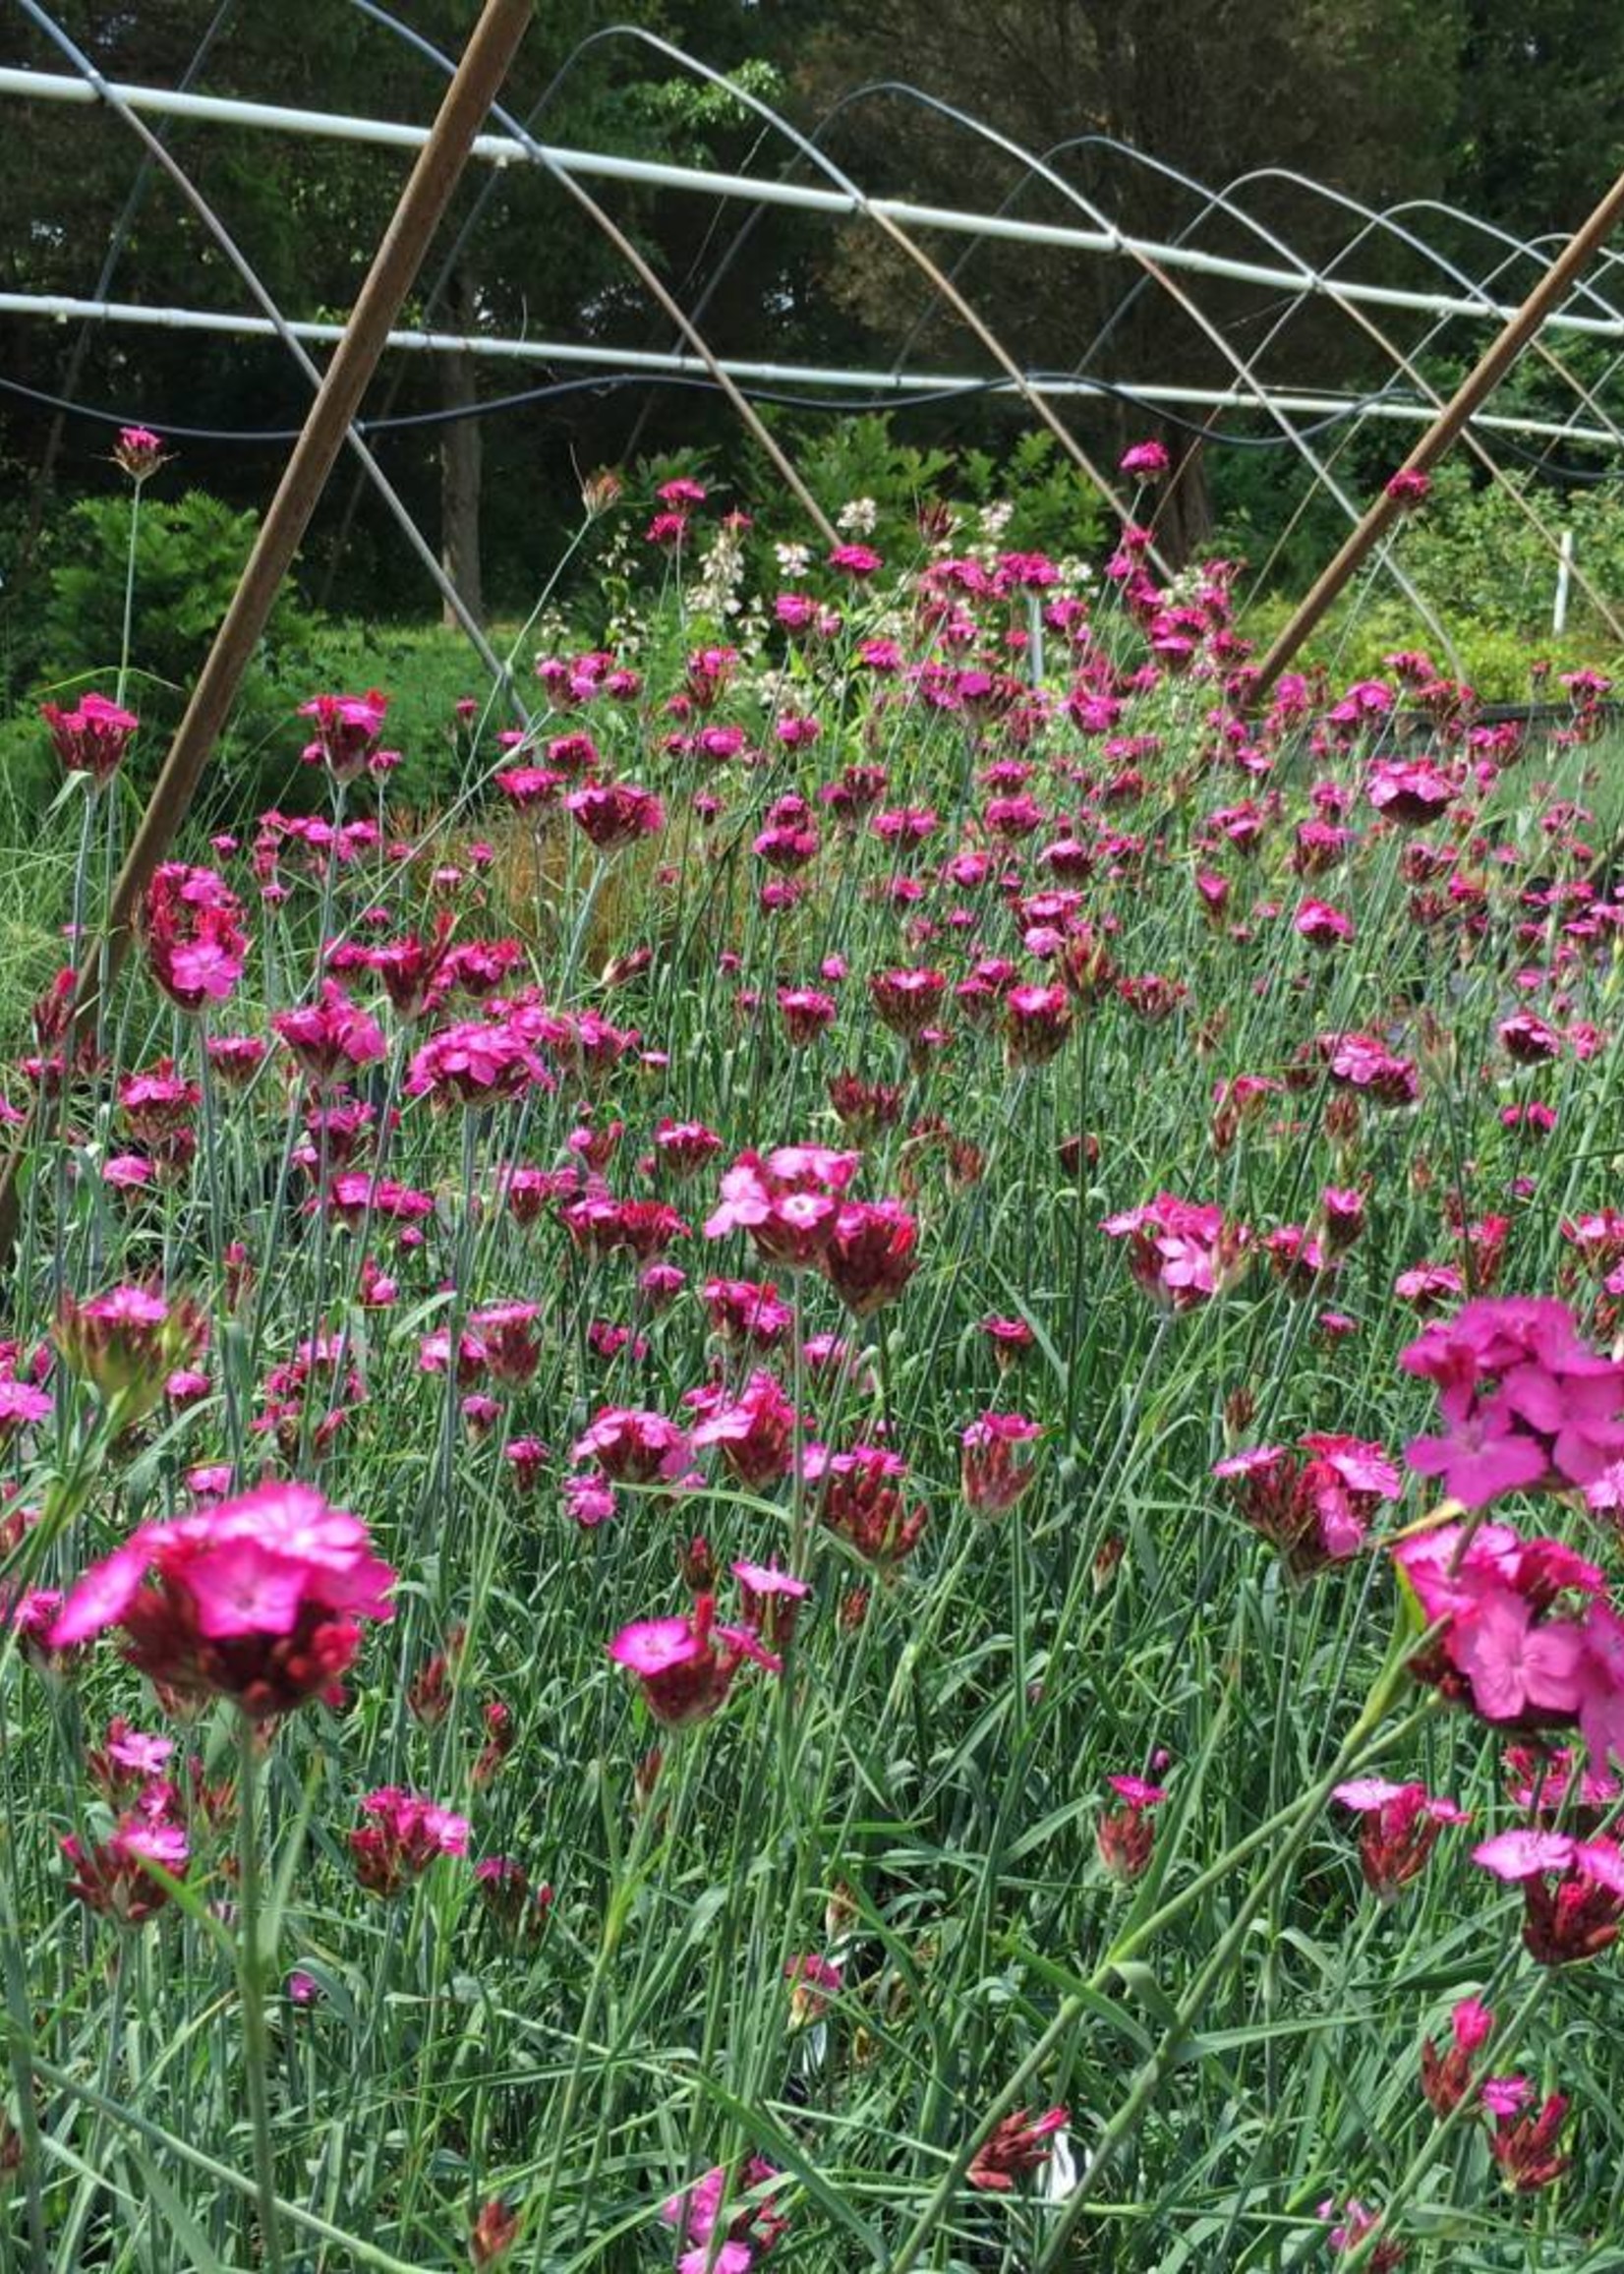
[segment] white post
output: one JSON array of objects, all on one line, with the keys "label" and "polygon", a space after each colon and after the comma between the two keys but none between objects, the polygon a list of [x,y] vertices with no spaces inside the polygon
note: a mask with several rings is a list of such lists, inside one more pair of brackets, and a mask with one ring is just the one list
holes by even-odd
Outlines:
[{"label": "white post", "polygon": [[1044,629],[1042,593],[1034,588],[1028,594],[1028,631],[1027,654],[1030,683],[1035,689],[1041,685],[1044,672]]},{"label": "white post", "polygon": [[1553,635],[1561,635],[1566,629],[1574,555],[1574,534],[1571,527],[1565,527],[1560,531],[1556,584],[1553,607],[1552,627]]}]

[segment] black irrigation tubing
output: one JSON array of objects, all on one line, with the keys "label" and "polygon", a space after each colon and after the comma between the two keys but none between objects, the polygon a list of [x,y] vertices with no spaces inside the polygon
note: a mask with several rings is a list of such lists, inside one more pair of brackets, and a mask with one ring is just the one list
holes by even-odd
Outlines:
[{"label": "black irrigation tubing", "polygon": [[[463,406],[354,421],[355,432],[365,436],[429,429],[491,416],[578,394],[606,395],[628,387],[659,386],[716,391],[716,382],[705,375],[638,371],[557,380]],[[65,398],[0,375],[0,391],[83,421],[112,427],[150,425],[166,439],[244,445],[284,443],[296,437],[298,428],[247,429],[204,428],[171,422],[154,414],[117,412]],[[844,414],[922,408],[1014,390],[1008,379],[992,378],[945,387],[888,391],[870,396],[817,396],[739,381],[740,391],[756,402],[802,411]],[[1095,379],[1089,382],[1101,395],[1219,446],[1274,452],[1294,446],[1284,435],[1247,435],[1212,428],[1115,382]],[[1615,478],[1611,471],[1558,466],[1501,436],[1500,447],[1557,483],[1599,485]],[[1351,400],[1295,432],[1313,437],[1402,398],[1379,393]],[[1053,384],[1068,375],[1035,372],[1026,375],[1033,385]]]},{"label": "black irrigation tubing", "polygon": [[[1504,703],[1479,704],[1464,723],[1469,727],[1512,724],[1555,730],[1573,726],[1578,706],[1568,702]],[[1395,711],[1371,737],[1371,754],[1378,755],[1396,743],[1435,740],[1438,730],[1437,721],[1425,711]],[[1586,717],[1598,717],[1615,727],[1624,717],[1624,702],[1603,699],[1584,706]]]}]

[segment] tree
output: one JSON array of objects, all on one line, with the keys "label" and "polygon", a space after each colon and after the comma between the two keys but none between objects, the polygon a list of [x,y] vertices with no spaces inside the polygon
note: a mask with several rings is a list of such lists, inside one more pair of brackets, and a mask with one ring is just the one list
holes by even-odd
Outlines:
[{"label": "tree", "polygon": [[1599,0],[1539,0],[1539,6],[1508,5],[1506,0],[1465,0],[1450,194],[1476,212],[1525,236],[1578,226],[1624,165],[1624,57],[1619,53],[1617,10]]}]

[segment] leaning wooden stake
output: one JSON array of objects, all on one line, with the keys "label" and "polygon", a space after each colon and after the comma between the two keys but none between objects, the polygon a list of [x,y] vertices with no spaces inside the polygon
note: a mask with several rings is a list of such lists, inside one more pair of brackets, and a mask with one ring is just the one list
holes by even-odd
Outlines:
[{"label": "leaning wooden stake", "polygon": [[[103,981],[121,962],[140,902],[189,809],[199,781],[228,717],[242,677],[435,230],[444,211],[532,14],[533,0],[488,0],[425,145],[420,152],[321,382],[188,705],[112,892],[102,934],[79,966],[73,1004],[74,1033],[80,1031]],[[21,1169],[38,1119],[37,1099],[0,1177],[0,1263],[10,1262],[19,1225]]]},{"label": "leaning wooden stake", "polygon": [[[1490,345],[1406,460],[1400,473],[1426,473],[1445,452],[1624,215],[1624,180],[1621,176]],[[1253,700],[1266,692],[1346,586],[1351,577],[1406,506],[1403,497],[1384,490],[1351,533],[1258,664],[1251,691]]]}]

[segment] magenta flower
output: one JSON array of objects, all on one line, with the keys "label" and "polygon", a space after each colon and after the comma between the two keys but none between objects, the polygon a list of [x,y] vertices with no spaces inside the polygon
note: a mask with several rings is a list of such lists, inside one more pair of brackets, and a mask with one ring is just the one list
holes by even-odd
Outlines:
[{"label": "magenta flower", "polygon": [[1570,2169],[1573,2158],[1555,2152],[1555,2142],[1567,2116],[1568,2100],[1561,2094],[1548,2095],[1536,2115],[1524,2117],[1521,2112],[1533,2100],[1535,2087],[1524,2077],[1488,2079],[1481,2090],[1484,2107],[1495,2121],[1488,2144],[1505,2186],[1513,2194],[1533,2193],[1552,2185]]},{"label": "magenta flower", "polygon": [[1402,1107],[1414,1104],[1419,1093],[1419,1079],[1414,1061],[1396,1054],[1366,1033],[1320,1036],[1318,1046],[1325,1059],[1333,1084],[1351,1089],[1382,1106]]},{"label": "magenta flower", "polygon": [[[1340,2211],[1333,2197],[1319,2203],[1317,2215],[1323,2221],[1339,2220],[1339,2224],[1331,2226],[1327,2241],[1333,2254],[1341,2255],[1358,2249],[1377,2226],[1381,2215],[1355,2198],[1350,2198]],[[1392,2274],[1402,2264],[1405,2254],[1404,2245],[1394,2238],[1376,2242],[1366,2261],[1371,2274]]]},{"label": "magenta flower", "polygon": [[747,1629],[715,1625],[715,1598],[702,1594],[688,1615],[635,1622],[621,1629],[609,1647],[611,1659],[636,1676],[653,1715],[667,1725],[684,1726],[710,1719],[724,1704],[739,1666],[747,1657],[774,1673],[782,1672],[782,1662]]},{"label": "magenta flower", "polygon": [[657,1156],[677,1178],[686,1179],[701,1170],[722,1146],[722,1138],[706,1124],[693,1121],[678,1123],[664,1117],[655,1129],[654,1141]]},{"label": "magenta flower", "polygon": [[159,436],[143,425],[121,427],[112,459],[139,487],[168,460]]},{"label": "magenta flower", "polygon": [[859,1168],[861,1155],[820,1146],[779,1146],[765,1157],[747,1151],[722,1176],[720,1204],[704,1225],[706,1238],[719,1238],[735,1229],[747,1230],[764,1255],[792,1269],[808,1268],[820,1262],[834,1233],[841,1196]]},{"label": "magenta flower", "polygon": [[50,732],[55,751],[66,772],[87,774],[94,790],[102,789],[116,775],[140,724],[137,717],[101,695],[90,691],[69,712],[50,702],[42,706],[40,714]]},{"label": "magenta flower", "polygon": [[324,1088],[351,1078],[364,1067],[384,1058],[385,1038],[376,1020],[352,1002],[335,981],[324,980],[319,1002],[272,1017],[271,1027],[314,1087]]},{"label": "magenta flower", "polygon": [[309,1485],[269,1484],[177,1521],[145,1524],[74,1587],[46,1638],[54,1650],[80,1644],[115,1625],[126,1630],[128,1659],[142,1670],[181,1695],[230,1695],[256,1720],[289,1711],[311,1696],[331,1693],[359,1651],[362,1620],[387,1620],[395,1573],[373,1553],[366,1528],[354,1515],[332,1508]]},{"label": "magenta flower", "polygon": [[1031,984],[1012,986],[1004,996],[1007,1058],[1012,1069],[1041,1065],[1052,1059],[1065,1044],[1073,1019],[1065,985]]},{"label": "magenta flower", "polygon": [[821,1265],[832,1289],[855,1318],[865,1318],[899,1296],[916,1268],[917,1222],[898,1201],[868,1202],[845,1200],[837,1209],[822,1247]]},{"label": "magenta flower", "polygon": [[988,1411],[960,1432],[960,1489],[967,1506],[980,1515],[1004,1514],[1021,1498],[1035,1478],[1035,1464],[1016,1449],[1033,1444],[1043,1435],[1041,1426],[1020,1415]]},{"label": "magenta flower", "polygon": [[1430,1795],[1421,1782],[1395,1783],[1378,1777],[1352,1780],[1335,1787],[1333,1797],[1362,1816],[1360,1860],[1366,1884],[1381,1901],[1389,1901],[1423,1869],[1442,1827],[1470,1821],[1465,1811],[1449,1798]]},{"label": "magenta flower", "polygon": [[1416,468],[1402,468],[1389,477],[1384,486],[1384,495],[1403,509],[1413,509],[1425,501],[1431,491],[1431,479],[1425,472]]},{"label": "magenta flower", "polygon": [[669,1203],[646,1199],[614,1199],[606,1195],[591,1195],[569,1204],[560,1211],[560,1219],[571,1238],[584,1253],[601,1260],[618,1252],[628,1252],[645,1263],[662,1256],[672,1241],[689,1236],[690,1227]]},{"label": "magenta flower", "polygon": [[782,2175],[760,2157],[751,2156],[738,2174],[726,2215],[725,2238],[718,2233],[725,2195],[729,2193],[727,2172],[717,2166],[687,2188],[667,2198],[660,2210],[661,2220],[693,2245],[678,2260],[678,2274],[748,2274],[759,2256],[767,2254],[786,2230],[787,2220],[772,2206],[773,2189]]},{"label": "magenta flower", "polygon": [[1407,1449],[1407,1461],[1421,1474],[1442,1477],[1448,1493],[1468,1508],[1479,1508],[1506,1492],[1542,1485],[1587,1487],[1624,1452],[1624,1364],[1601,1358],[1585,1344],[1565,1304],[1547,1300],[1484,1298],[1466,1304],[1450,1320],[1433,1322],[1399,1357],[1402,1368],[1434,1382],[1449,1434],[1415,1440]]},{"label": "magenta flower", "polygon": [[666,826],[665,807],[657,794],[628,783],[593,784],[566,796],[565,808],[600,853],[607,855],[660,833]]},{"label": "magenta flower", "polygon": [[1384,761],[1371,766],[1368,779],[1370,802],[1382,816],[1411,826],[1425,826],[1445,812],[1456,794],[1456,784],[1442,771],[1426,761]]},{"label": "magenta flower", "polygon": [[749,1490],[760,1491],[791,1473],[795,1408],[775,1376],[758,1369],[737,1398],[713,1405],[694,1429],[692,1441],[696,1450],[718,1445],[730,1472]]},{"label": "magenta flower", "polygon": [[150,1919],[168,1901],[168,1890],[146,1865],[155,1865],[172,1880],[186,1877],[191,1846],[185,1828],[160,1817],[155,1819],[138,1808],[122,1817],[106,1839],[87,1843],[75,1835],[61,1839],[60,1850],[76,1875],[68,1882],[68,1892],[93,1911],[112,1917],[120,1926],[137,1927]]},{"label": "magenta flower", "polygon": [[1155,1837],[1151,1812],[1168,1798],[1166,1789],[1136,1776],[1123,1774],[1109,1776],[1105,1781],[1121,1805],[1107,1807],[1095,1821],[1095,1849],[1105,1869],[1114,1880],[1127,1884],[1142,1876],[1152,1862]]},{"label": "magenta flower", "polygon": [[1540,1874],[1565,1871],[1573,1867],[1580,1844],[1569,1835],[1525,1827],[1504,1832],[1479,1844],[1472,1852],[1472,1860],[1503,1881],[1518,1883]]},{"label": "magenta flower", "polygon": [[1343,911],[1322,900],[1306,899],[1301,903],[1293,920],[1295,930],[1314,947],[1331,948],[1348,943],[1355,938],[1355,926],[1352,919]]},{"label": "magenta flower", "polygon": [[1244,1270],[1252,1235],[1247,1226],[1229,1222],[1219,1206],[1189,1202],[1165,1192],[1149,1204],[1115,1214],[1100,1226],[1107,1237],[1128,1239],[1129,1269],[1137,1284],[1156,1301],[1175,1311],[1188,1311],[1213,1299],[1236,1281]]},{"label": "magenta flower", "polygon": [[389,1785],[368,1793],[360,1804],[370,1823],[349,1833],[348,1838],[358,1882],[367,1892],[383,1896],[393,1895],[424,1873],[440,1855],[466,1855],[472,1830],[466,1819],[418,1794]]},{"label": "magenta flower", "polygon": [[360,777],[377,751],[390,699],[375,688],[362,695],[319,694],[298,707],[298,715],[316,722],[316,739],[306,746],[302,754],[305,764],[325,766],[335,782],[346,785]]},{"label": "magenta flower", "polygon": [[0,1444],[4,1443],[21,1428],[45,1420],[53,1410],[53,1402],[50,1396],[30,1383],[20,1380],[8,1372],[0,1375]]},{"label": "magenta flower", "polygon": [[743,1623],[760,1635],[769,1646],[782,1651],[789,1645],[801,1603],[812,1595],[810,1585],[772,1564],[763,1565],[744,1558],[732,1562],[731,1571],[739,1583]]},{"label": "magenta flower", "polygon": [[478,1019],[443,1028],[431,1037],[411,1058],[405,1087],[409,1097],[429,1096],[437,1104],[485,1105],[521,1094],[530,1085],[551,1088],[553,1081],[516,1021]]},{"label": "magenta flower", "polygon": [[937,968],[893,968],[871,974],[869,985],[871,999],[881,1021],[907,1040],[916,1037],[935,1016],[947,992],[947,974]]},{"label": "magenta flower", "polygon": [[1447,1646],[1452,1662],[1470,1682],[1475,1710],[1488,1721],[1522,1720],[1549,1714],[1568,1720],[1578,1711],[1584,1638],[1578,1625],[1560,1619],[1536,1623],[1536,1612],[1526,1598],[1505,1588],[1484,1590],[1453,1622]]},{"label": "magenta flower", "polygon": [[1511,1491],[1537,1486],[1547,1478],[1549,1464],[1543,1445],[1522,1430],[1509,1400],[1500,1396],[1476,1407],[1469,1419],[1447,1436],[1415,1438],[1406,1447],[1406,1461],[1418,1474],[1441,1479],[1447,1495],[1469,1509],[1479,1508]]},{"label": "magenta flower", "polygon": [[775,1283],[712,1278],[705,1281],[701,1292],[712,1329],[726,1342],[771,1350],[783,1343],[792,1323],[793,1310],[780,1298]]},{"label": "magenta flower", "polygon": [[588,1473],[565,1477],[561,1487],[568,1514],[584,1530],[595,1530],[614,1517],[618,1509],[612,1487],[603,1476]]},{"label": "magenta flower", "polygon": [[1610,1837],[1582,1839],[1566,1834],[1519,1827],[1479,1845],[1473,1859],[1500,1879],[1522,1886],[1524,1908],[1523,1943],[1537,1962],[1552,1967],[1589,1960],[1616,1943],[1624,1916],[1624,1853]]},{"label": "magenta flower", "polygon": [[1135,1776],[1118,1774],[1109,1776],[1106,1780],[1111,1789],[1130,1806],[1140,1808],[1150,1808],[1164,1803],[1168,1796],[1167,1788],[1149,1782]]},{"label": "magenta flower", "polygon": [[820,1443],[805,1447],[805,1480],[821,1485],[820,1506],[823,1523],[889,1579],[922,1540],[928,1512],[922,1504],[906,1507],[902,1491],[909,1474],[907,1462],[888,1447],[862,1443],[836,1453]]},{"label": "magenta flower", "polygon": [[1447,2117],[1466,2096],[1472,2081],[1472,2058],[1492,2035],[1493,2015],[1478,1999],[1468,1998],[1458,2002],[1451,2012],[1451,2041],[1448,2050],[1441,2054],[1430,2035],[1423,2041],[1421,2062],[1422,2093],[1436,2114]]},{"label": "magenta flower", "polygon": [[834,1023],[839,1008],[835,998],[823,990],[810,987],[779,987],[775,999],[789,1040],[795,1047],[804,1047],[816,1041]]},{"label": "magenta flower", "polygon": [[193,1014],[230,997],[243,971],[248,944],[237,897],[213,871],[167,862],[157,867],[148,886],[139,928],[154,980],[180,1009]]},{"label": "magenta flower", "polygon": [[637,1486],[670,1481],[684,1474],[692,1458],[688,1433],[657,1412],[616,1407],[602,1408],[571,1449],[571,1460],[578,1463],[592,1459],[611,1482]]},{"label": "magenta flower", "polygon": [[976,2152],[964,2174],[970,2186],[981,2189],[1006,2192],[1012,2190],[1018,2177],[1046,2166],[1054,2152],[1055,2135],[1063,2131],[1070,2121],[1068,2109],[1057,2106],[1034,2118],[1022,2107],[1002,2120]]},{"label": "magenta flower", "polygon": [[67,1370],[88,1383],[104,1404],[121,1398],[126,1421],[140,1419],[156,1404],[172,1371],[188,1367],[207,1345],[207,1321],[190,1298],[170,1299],[155,1288],[126,1283],[81,1302],[64,1293],[53,1336]]}]

